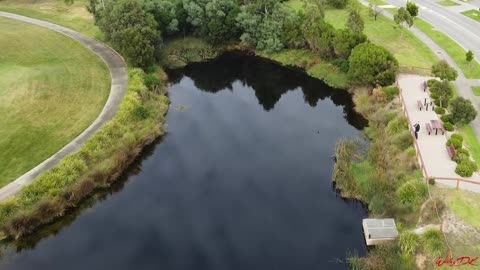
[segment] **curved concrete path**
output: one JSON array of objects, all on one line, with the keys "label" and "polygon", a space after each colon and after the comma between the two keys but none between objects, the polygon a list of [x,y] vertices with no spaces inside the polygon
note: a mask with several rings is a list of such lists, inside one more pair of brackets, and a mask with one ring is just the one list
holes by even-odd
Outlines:
[{"label": "curved concrete path", "polygon": [[100,114],[91,125],[72,141],[52,156],[14,181],[0,189],[0,202],[18,193],[22,187],[33,181],[35,177],[51,168],[57,164],[65,157],[78,151],[85,142],[90,138],[108,121],[113,118],[125,94],[128,82],[128,76],[125,62],[121,56],[111,48],[100,42],[92,39],[82,34],[67,28],[51,23],[19,15],[0,11],[0,16],[25,22],[50,29],[76,40],[99,56],[106,64],[110,72],[111,78],[111,87],[109,97]]}]

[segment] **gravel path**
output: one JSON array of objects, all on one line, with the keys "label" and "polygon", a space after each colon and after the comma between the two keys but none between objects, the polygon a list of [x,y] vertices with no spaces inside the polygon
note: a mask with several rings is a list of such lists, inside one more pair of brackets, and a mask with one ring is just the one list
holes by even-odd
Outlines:
[{"label": "gravel path", "polygon": [[50,29],[76,40],[99,56],[106,64],[109,69],[111,77],[111,87],[109,97],[100,114],[92,124],[77,137],[52,156],[6,186],[0,189],[0,202],[18,193],[24,185],[28,184],[34,180],[36,176],[48,170],[60,162],[66,156],[74,153],[79,150],[84,143],[90,138],[108,121],[113,118],[125,94],[128,82],[128,78],[126,64],[121,56],[111,48],[100,42],[92,39],[82,34],[67,28],[51,23],[19,15],[0,11],[0,16],[21,21]]}]

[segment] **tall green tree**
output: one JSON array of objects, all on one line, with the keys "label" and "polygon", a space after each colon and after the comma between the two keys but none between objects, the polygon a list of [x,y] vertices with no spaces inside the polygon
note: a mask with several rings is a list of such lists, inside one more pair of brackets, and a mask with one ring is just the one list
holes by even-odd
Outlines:
[{"label": "tall green tree", "polygon": [[358,10],[351,10],[348,17],[346,24],[346,27],[352,31],[353,32],[359,34],[357,33],[362,33],[364,29],[364,22]]},{"label": "tall green tree", "polygon": [[227,40],[238,37],[239,31],[236,24],[236,17],[240,12],[240,8],[236,0],[184,0],[183,5],[188,15],[187,20],[195,29],[197,34],[206,38],[211,43],[216,44],[221,43]]},{"label": "tall green tree", "polygon": [[175,2],[167,0],[144,0],[144,10],[149,13],[153,15],[157,24],[158,29],[161,34],[165,36],[172,35],[179,31],[180,23],[179,19],[177,17],[178,14],[177,11],[178,6]]},{"label": "tall green tree", "polygon": [[467,124],[474,120],[478,114],[473,106],[471,101],[466,99],[462,97],[457,97],[450,102],[450,106],[451,118],[454,123],[463,124]]},{"label": "tall green tree", "polygon": [[450,81],[454,81],[458,76],[458,75],[457,71],[453,68],[444,60],[441,60],[432,66],[432,75],[441,79],[442,80]]},{"label": "tall green tree", "polygon": [[404,24],[410,27],[413,25],[413,18],[407,10],[403,7],[402,7],[398,9],[397,14],[394,15],[394,20],[401,28],[402,26],[401,34],[401,38],[403,38],[403,27],[402,27]]},{"label": "tall green tree", "polygon": [[359,44],[363,43],[367,41],[367,37],[363,34],[355,33],[346,28],[341,30],[337,30],[333,39],[333,45],[336,56],[340,58],[348,59],[353,48]]},{"label": "tall green tree", "polygon": [[244,32],[240,37],[243,44],[253,46],[259,50],[263,50],[269,52],[273,52],[281,50],[284,46],[282,39],[282,34],[284,23],[289,14],[283,5],[277,4],[271,6],[264,3],[261,5],[258,3],[241,7],[241,11],[236,19],[239,27]]},{"label": "tall green tree", "polygon": [[466,54],[466,60],[469,66],[471,66],[471,63],[474,57],[474,55],[472,51],[470,49]]},{"label": "tall green tree", "polygon": [[413,2],[412,1],[408,1],[406,5],[406,10],[408,11],[412,18],[414,18],[418,16],[419,7]]},{"label": "tall green tree", "polygon": [[352,83],[358,85],[376,85],[376,84],[384,86],[394,83],[397,70],[398,70],[398,62],[395,58],[389,51],[382,47],[368,42],[357,45],[354,49],[353,49],[349,58],[350,66],[348,74]]},{"label": "tall green tree", "polygon": [[107,39],[111,41],[113,45],[126,59],[133,66],[145,68],[152,64],[154,60],[154,54],[156,45],[160,43],[160,38],[155,20],[152,15],[145,12],[142,7],[141,3],[137,0],[121,0],[107,2],[104,8],[101,9],[98,24]]}]

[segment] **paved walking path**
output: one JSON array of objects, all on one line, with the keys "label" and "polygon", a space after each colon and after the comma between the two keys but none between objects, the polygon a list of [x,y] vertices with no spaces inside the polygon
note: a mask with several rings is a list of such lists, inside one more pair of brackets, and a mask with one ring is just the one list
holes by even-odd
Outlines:
[{"label": "paved walking path", "polygon": [[18,193],[22,187],[33,181],[35,177],[51,168],[60,162],[66,156],[74,153],[79,150],[84,143],[90,138],[108,121],[112,119],[118,108],[126,91],[128,80],[126,65],[122,57],[111,48],[100,42],[92,39],[82,34],[67,28],[51,23],[15,14],[0,11],[0,16],[25,22],[47,28],[67,36],[79,42],[99,56],[106,64],[109,69],[111,77],[111,87],[109,97],[100,114],[92,124],[77,137],[52,156],[6,186],[0,189],[0,202]]},{"label": "paved walking path", "polygon": [[[475,96],[472,91],[471,86],[480,86],[480,79],[467,79],[464,75],[462,71],[458,66],[454,60],[449,56],[447,52],[438,45],[429,37],[416,27],[412,26],[409,30],[421,41],[428,47],[436,54],[437,58],[447,61],[458,73],[458,77],[454,84],[459,96],[466,98],[472,101],[472,103],[476,109],[476,110],[480,112],[480,97]],[[478,140],[480,141],[480,117],[477,117],[471,124]],[[388,18],[393,19],[393,15],[387,10],[383,10],[382,14]],[[364,0],[359,0],[362,4],[368,6],[368,2]]]},{"label": "paved walking path", "polygon": [[[444,135],[439,132],[437,136],[434,131],[429,136],[425,125],[432,120],[439,120],[438,115],[432,110],[430,106],[428,111],[424,109],[420,110],[417,104],[418,99],[424,102],[427,97],[427,102],[430,100],[428,91],[424,92],[422,89],[423,82],[431,78],[417,75],[399,75],[397,78],[398,85],[402,89],[401,96],[404,102],[408,115],[411,127],[415,123],[419,122],[421,128],[417,140],[418,149],[422,158],[419,162],[423,160],[426,172],[429,177],[449,178],[460,178],[478,183],[478,184],[462,182],[459,183],[459,188],[473,191],[480,192],[480,175],[476,174],[469,178],[463,178],[455,173],[456,163],[451,160],[446,149],[446,143],[449,132]],[[452,180],[443,180],[437,179],[438,183],[455,187],[458,181]]]}]

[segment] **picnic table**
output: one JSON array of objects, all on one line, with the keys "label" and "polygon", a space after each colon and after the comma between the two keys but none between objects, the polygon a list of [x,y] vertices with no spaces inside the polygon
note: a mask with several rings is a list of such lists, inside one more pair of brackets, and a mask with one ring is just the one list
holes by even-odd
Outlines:
[{"label": "picnic table", "polygon": [[437,120],[431,120],[430,123],[431,121],[431,126],[434,130],[435,128],[435,135],[437,135],[439,128],[442,132],[442,136],[444,134],[445,130],[443,125],[441,121]]}]

